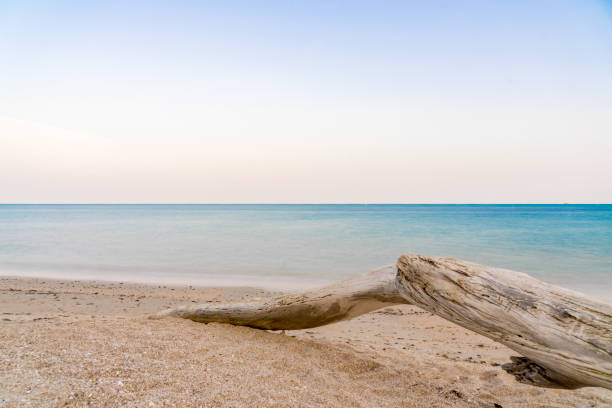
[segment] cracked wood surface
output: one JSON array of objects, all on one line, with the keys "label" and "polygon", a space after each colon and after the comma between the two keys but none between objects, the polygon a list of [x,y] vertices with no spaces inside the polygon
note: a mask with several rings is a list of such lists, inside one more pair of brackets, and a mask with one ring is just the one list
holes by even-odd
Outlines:
[{"label": "cracked wood surface", "polygon": [[586,386],[596,386],[612,389],[612,304],[588,298],[579,293],[542,282],[523,273],[468,262],[451,258],[433,257],[405,254],[398,259],[397,287],[401,294],[412,303],[457,324],[501,343],[525,356],[528,360],[518,358],[504,368],[522,382],[543,386],[566,388],[576,388]]}]

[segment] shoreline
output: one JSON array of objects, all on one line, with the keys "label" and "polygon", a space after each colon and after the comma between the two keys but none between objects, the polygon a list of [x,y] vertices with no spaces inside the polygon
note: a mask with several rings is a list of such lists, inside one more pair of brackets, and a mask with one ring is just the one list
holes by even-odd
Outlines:
[{"label": "shoreline", "polygon": [[[8,278],[15,279],[42,279],[64,281],[95,282],[111,284],[121,282],[138,285],[153,286],[163,285],[176,287],[189,286],[205,288],[215,287],[220,288],[238,288],[247,287],[279,292],[289,292],[312,289],[334,283],[368,271],[367,269],[358,271],[353,275],[326,279],[307,276],[285,276],[269,274],[254,275],[222,274],[203,274],[199,276],[190,275],[160,276],[153,273],[148,275],[129,274],[121,275],[115,272],[105,274],[100,272],[76,271],[73,275],[69,272],[30,270],[11,271],[3,268],[0,272],[0,279]],[[607,282],[597,283],[588,283],[582,282],[577,288],[575,282],[556,282],[539,277],[529,272],[519,271],[527,274],[545,283],[561,287],[565,289],[580,293],[587,297],[594,298],[602,302],[612,304],[612,292]]]},{"label": "shoreline", "polygon": [[493,407],[497,404],[503,407],[596,406],[612,405],[612,392],[597,388],[585,388],[574,391],[545,389],[519,384],[499,367],[516,353],[503,346],[410,305],[395,306],[375,311],[352,320],[312,329],[281,332],[266,331],[215,323],[203,324],[175,318],[151,320],[145,317],[164,309],[182,304],[247,300],[279,293],[252,287],[201,287],[185,285],[149,285],[126,282],[87,281],[0,277],[0,362],[0,397],[8,402],[3,406],[55,406],[60,404],[107,406],[336,406]]},{"label": "shoreline", "polygon": [[86,273],[78,272],[78,276],[70,276],[70,273],[50,271],[13,271],[9,272],[0,270],[0,279],[22,279],[68,281],[112,284],[121,282],[135,285],[154,286],[160,285],[177,287],[190,286],[204,288],[242,288],[246,287],[274,291],[289,292],[299,290],[305,290],[330,284],[343,279],[314,279],[310,277],[286,277],[275,275],[261,275],[207,274],[199,277],[193,276],[180,275],[173,277],[167,277],[151,275],[144,276],[130,275],[119,276],[116,272],[105,276],[101,273]]}]

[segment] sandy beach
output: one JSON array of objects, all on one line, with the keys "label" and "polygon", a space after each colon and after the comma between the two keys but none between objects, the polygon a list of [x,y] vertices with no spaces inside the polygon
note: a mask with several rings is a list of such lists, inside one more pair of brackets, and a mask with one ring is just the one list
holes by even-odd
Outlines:
[{"label": "sandy beach", "polygon": [[69,406],[284,407],[569,407],[612,407],[612,392],[596,388],[585,388],[575,391],[544,389],[520,384],[498,367],[516,352],[412,306],[397,306],[379,310],[348,321],[308,330],[273,332],[221,324],[203,324],[176,318],[150,320],[147,315],[181,304],[245,300],[274,294],[253,288],[214,288],[151,286],[138,284],[38,279],[0,278],[0,396],[3,406]]},{"label": "sandy beach", "polygon": [[0,408],[32,407],[323,408],[612,408],[612,0],[534,1],[69,1],[0,1],[0,95]]}]

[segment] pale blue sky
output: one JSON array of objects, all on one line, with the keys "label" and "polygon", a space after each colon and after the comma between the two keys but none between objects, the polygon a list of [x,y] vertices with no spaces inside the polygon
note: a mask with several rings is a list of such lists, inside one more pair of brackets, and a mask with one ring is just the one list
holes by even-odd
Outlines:
[{"label": "pale blue sky", "polygon": [[612,5],[602,1],[363,2],[349,1],[270,2],[236,1],[198,2],[49,2],[7,1],[0,6],[0,202],[612,202]]}]

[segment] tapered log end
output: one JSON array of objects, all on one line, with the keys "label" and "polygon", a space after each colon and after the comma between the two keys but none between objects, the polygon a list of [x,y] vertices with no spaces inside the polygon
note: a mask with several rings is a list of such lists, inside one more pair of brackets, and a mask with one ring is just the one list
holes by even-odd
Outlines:
[{"label": "tapered log end", "polygon": [[157,320],[172,316],[174,311],[172,310],[167,310],[154,314],[149,315],[148,314],[147,319],[153,320]]},{"label": "tapered log end", "polygon": [[352,318],[388,306],[406,303],[405,299],[399,294],[395,285],[396,267],[391,264],[378,269],[323,287],[308,290],[301,292],[293,292],[273,297],[248,301],[193,305],[189,305],[164,311],[149,317],[155,319],[166,317],[179,317],[203,323],[217,322],[271,330],[283,329],[292,330],[312,328]]}]

